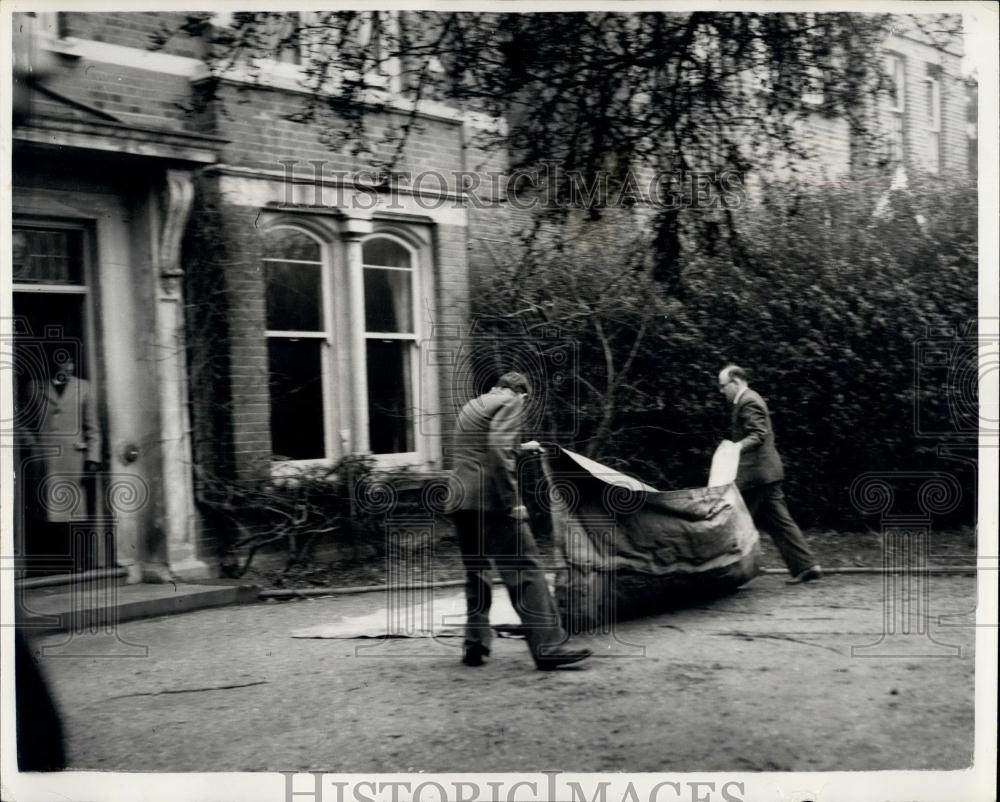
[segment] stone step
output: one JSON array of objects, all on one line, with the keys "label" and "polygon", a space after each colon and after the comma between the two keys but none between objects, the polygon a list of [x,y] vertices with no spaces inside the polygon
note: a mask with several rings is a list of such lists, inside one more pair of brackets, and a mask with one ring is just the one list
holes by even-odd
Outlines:
[{"label": "stone step", "polygon": [[15,592],[19,626],[29,632],[49,632],[111,630],[118,623],[234,604],[257,602],[259,589],[252,585],[219,585],[176,583],[122,585],[113,577],[103,581],[92,581],[48,587],[17,588]]}]

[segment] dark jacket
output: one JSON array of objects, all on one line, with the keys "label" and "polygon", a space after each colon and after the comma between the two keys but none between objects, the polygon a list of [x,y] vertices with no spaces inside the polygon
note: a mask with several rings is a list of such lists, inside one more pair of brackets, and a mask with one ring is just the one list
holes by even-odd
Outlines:
[{"label": "dark jacket", "polygon": [[466,403],[458,415],[455,434],[455,466],[452,474],[449,512],[460,510],[480,510],[500,512],[510,512],[516,504],[516,473],[517,447],[520,442],[524,402],[522,397],[491,391]]},{"label": "dark jacket", "polygon": [[731,425],[731,440],[742,443],[736,484],[741,489],[780,481],[785,477],[781,458],[776,448],[774,434],[767,405],[759,394],[748,388],[733,407]]}]

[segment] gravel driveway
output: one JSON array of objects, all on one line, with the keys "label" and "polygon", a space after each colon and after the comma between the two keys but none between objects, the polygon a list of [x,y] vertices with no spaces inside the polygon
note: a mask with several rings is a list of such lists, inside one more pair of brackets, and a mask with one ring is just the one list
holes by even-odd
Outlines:
[{"label": "gravel driveway", "polygon": [[[495,641],[493,662],[476,670],[460,665],[458,639],[346,640],[293,640],[289,632],[336,618],[366,614],[386,604],[382,593],[224,608],[122,624],[118,637],[92,635],[59,647],[65,636],[49,635],[35,642],[64,654],[41,659],[64,711],[72,767],[140,771],[245,771],[309,769],[342,772],[524,772],[555,769],[578,772],[883,770],[887,769],[959,769],[971,764],[973,741],[973,628],[935,623],[938,616],[969,614],[976,606],[976,579],[962,576],[930,577],[929,633],[916,622],[910,636],[852,656],[852,648],[878,643],[883,629],[883,582],[879,576],[838,576],[813,585],[789,587],[777,576],[762,576],[732,596],[698,606],[618,625],[613,636],[588,638],[599,655],[577,670],[535,672],[523,642],[510,637]],[[124,656],[146,646],[148,656]]]}]

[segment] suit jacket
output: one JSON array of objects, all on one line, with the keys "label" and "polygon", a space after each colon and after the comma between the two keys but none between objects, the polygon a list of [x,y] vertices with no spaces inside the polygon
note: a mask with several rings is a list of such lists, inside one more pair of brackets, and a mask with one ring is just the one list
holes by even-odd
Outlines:
[{"label": "suit jacket", "polygon": [[731,422],[731,440],[742,443],[736,482],[740,489],[781,481],[784,477],[783,465],[776,446],[768,408],[762,396],[748,388],[733,407]]},{"label": "suit jacket", "polygon": [[524,402],[520,396],[509,397],[502,393],[492,391],[467,402],[458,415],[455,434],[455,465],[451,478],[451,501],[448,511],[473,510],[508,512],[516,506],[516,472],[517,446],[521,440],[521,433]]}]

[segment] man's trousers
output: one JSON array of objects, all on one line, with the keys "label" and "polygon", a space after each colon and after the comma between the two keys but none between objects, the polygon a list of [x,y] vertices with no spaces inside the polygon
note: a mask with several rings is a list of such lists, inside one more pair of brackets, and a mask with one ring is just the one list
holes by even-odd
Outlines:
[{"label": "man's trousers", "polygon": [[755,524],[769,534],[780,552],[792,576],[795,577],[816,564],[816,560],[810,551],[798,527],[789,513],[780,481],[742,489],[741,493]]},{"label": "man's trousers", "polygon": [[563,644],[568,638],[561,625],[556,604],[549,590],[534,539],[528,526],[503,513],[474,510],[459,510],[451,516],[456,529],[466,574],[465,586],[467,607],[465,646],[479,645],[489,650],[491,634],[489,619],[492,597],[489,569],[495,567],[507,588],[512,605],[519,615],[530,651],[535,659],[545,656],[548,649]]}]

